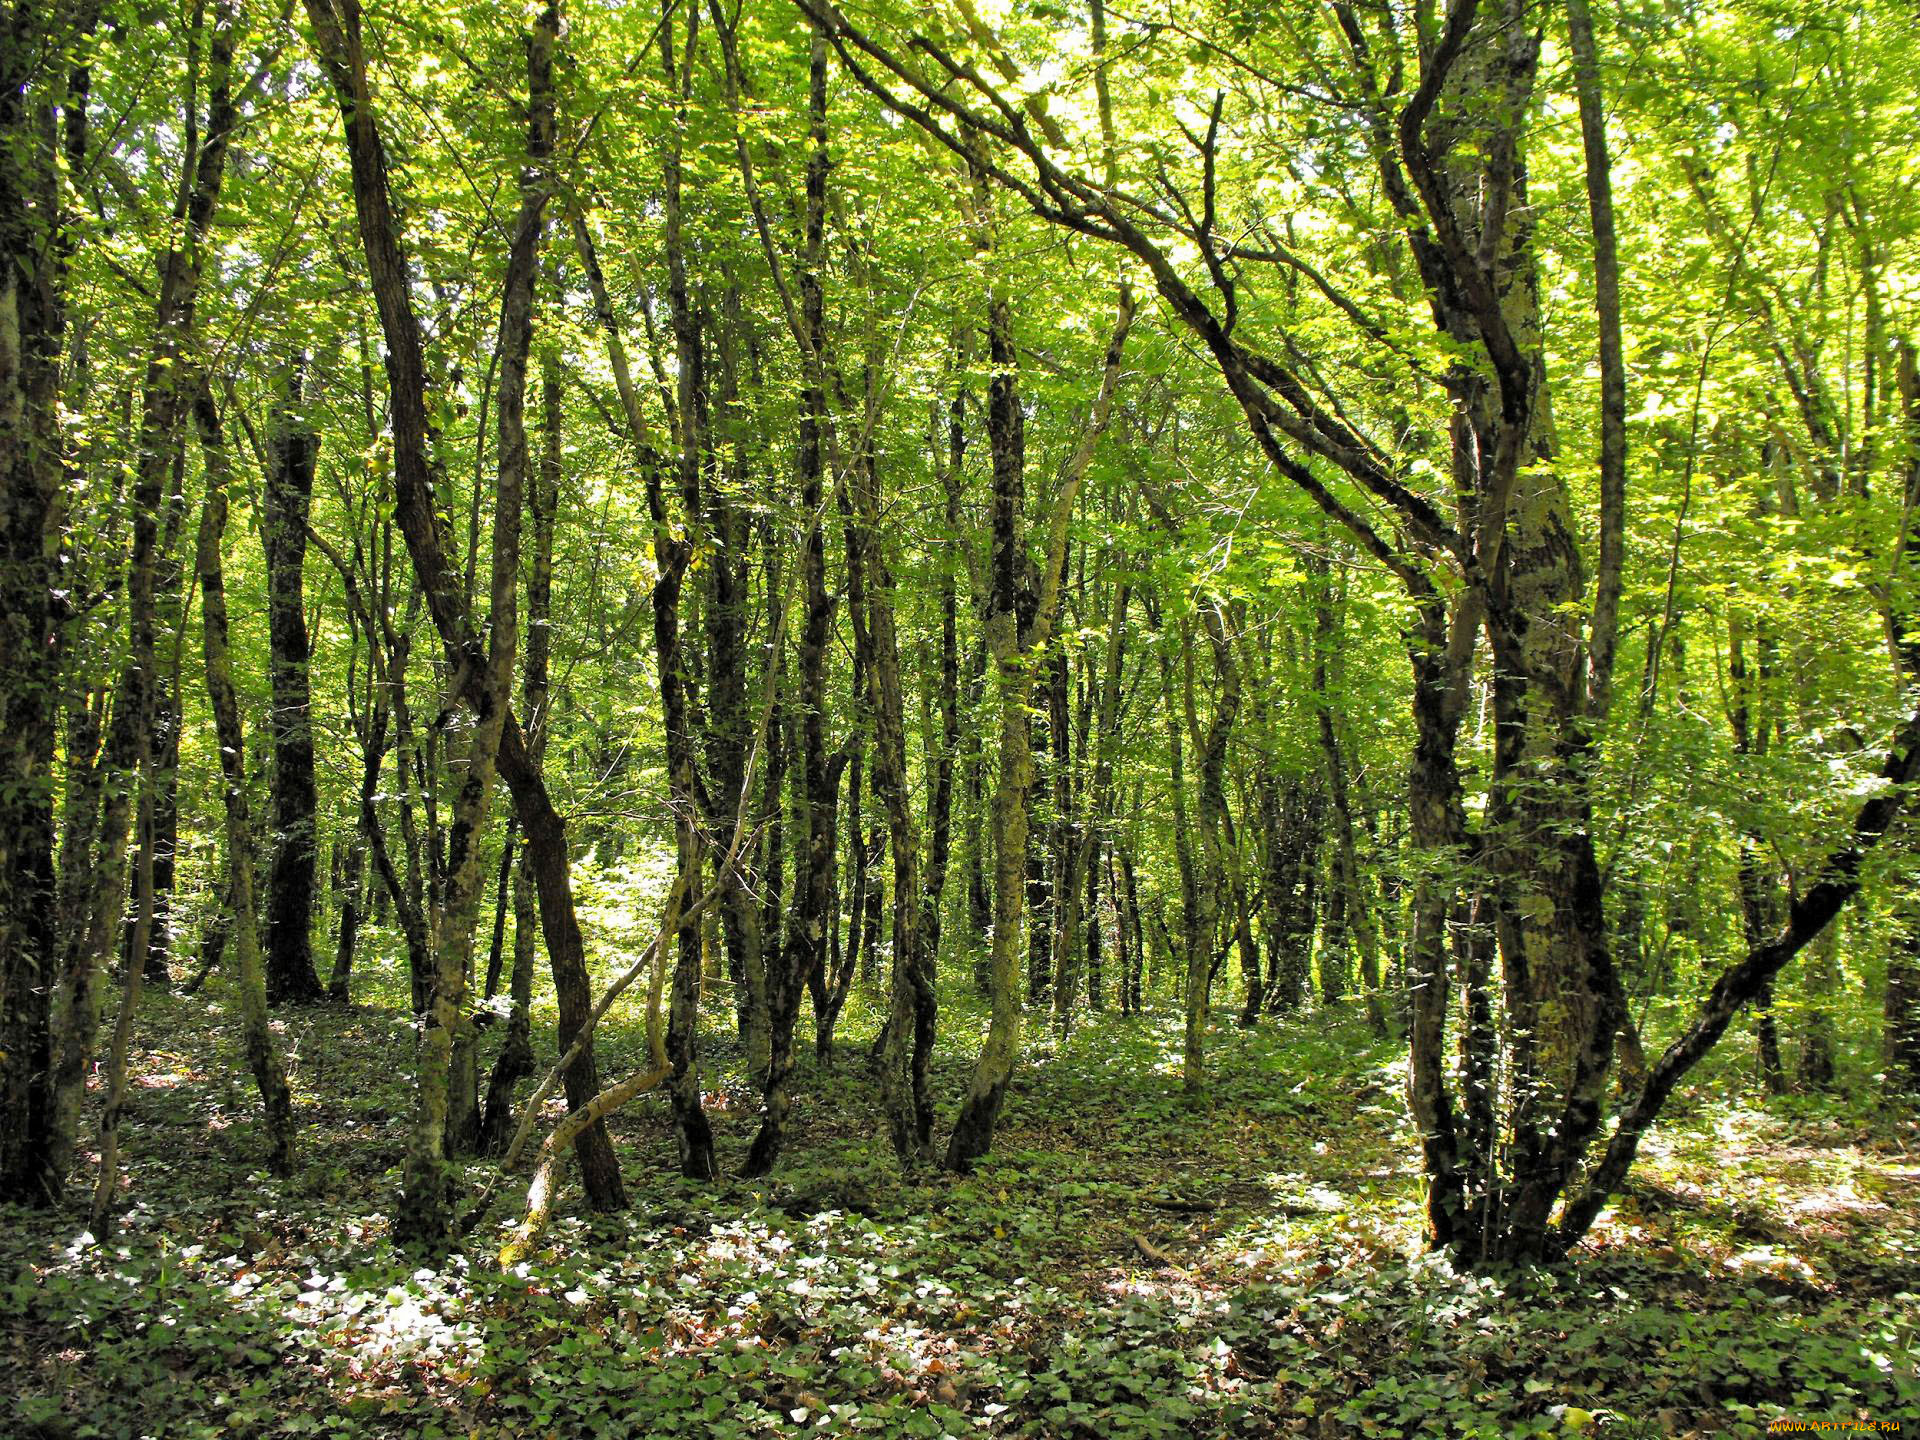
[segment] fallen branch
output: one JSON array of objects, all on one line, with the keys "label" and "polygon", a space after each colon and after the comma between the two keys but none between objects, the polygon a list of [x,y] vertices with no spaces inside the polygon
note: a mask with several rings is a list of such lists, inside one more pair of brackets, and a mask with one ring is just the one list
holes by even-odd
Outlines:
[{"label": "fallen branch", "polygon": [[1185,1277],[1189,1272],[1175,1261],[1168,1253],[1158,1247],[1141,1235],[1136,1233],[1131,1235],[1132,1243],[1142,1256],[1158,1267],[1170,1270]]}]

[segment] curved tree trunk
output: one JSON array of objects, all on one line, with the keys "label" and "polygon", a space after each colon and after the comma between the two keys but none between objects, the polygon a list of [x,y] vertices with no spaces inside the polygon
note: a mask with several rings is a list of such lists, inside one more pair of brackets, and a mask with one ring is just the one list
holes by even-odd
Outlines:
[{"label": "curved tree trunk", "polygon": [[450,1130],[466,1108],[449,1106],[455,1079],[450,1070],[460,1032],[472,1025],[465,1005],[484,878],[480,850],[490,812],[497,762],[509,714],[511,684],[517,651],[520,539],[528,461],[524,406],[539,252],[546,200],[546,167],[554,132],[553,64],[559,29],[558,0],[550,0],[534,18],[527,49],[528,96],[527,167],[521,182],[521,202],[507,260],[499,329],[498,446],[487,652],[484,669],[474,693],[474,717],[465,769],[452,811],[445,904],[436,940],[434,992],[420,1051],[420,1102],[408,1144],[395,1236],[401,1244],[438,1254],[453,1238],[454,1205],[445,1164],[457,1138]]}]

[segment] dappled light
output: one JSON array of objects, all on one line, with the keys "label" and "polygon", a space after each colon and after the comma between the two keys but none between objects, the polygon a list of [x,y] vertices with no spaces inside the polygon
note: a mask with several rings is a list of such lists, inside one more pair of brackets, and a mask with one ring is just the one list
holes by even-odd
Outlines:
[{"label": "dappled light", "polygon": [[[789,1162],[769,1180],[704,1187],[672,1178],[665,1103],[642,1105],[616,1127],[633,1207],[602,1219],[564,1205],[533,1254],[500,1270],[483,1243],[439,1269],[416,1265],[390,1246],[390,1222],[357,1157],[399,1153],[407,1078],[389,1065],[391,1033],[360,1011],[304,1017],[303,1047],[334,1065],[339,1133],[302,1103],[317,1158],[290,1186],[254,1170],[239,1127],[206,1132],[204,1115],[245,1105],[235,1080],[187,1076],[133,1121],[132,1203],[107,1247],[42,1218],[9,1231],[6,1311],[35,1417],[153,1426],[168,1434],[472,1434],[499,1440],[578,1424],[660,1435],[791,1433],[1253,1435],[1374,1425],[1500,1433],[1526,1415],[1554,1427],[1571,1406],[1617,1429],[1638,1414],[1766,1419],[1805,1394],[1839,1406],[1912,1387],[1916,1322],[1902,1297],[1920,1283],[1920,1215],[1913,1164],[1838,1114],[1816,1126],[1701,1098],[1568,1271],[1467,1275],[1422,1249],[1420,1189],[1394,1045],[1370,1041],[1359,1018],[1216,1035],[1215,1096],[1205,1131],[1195,1134],[1177,1086],[1140,1060],[1163,1051],[1178,1024],[1095,1019],[1025,1075],[997,1149],[966,1178],[904,1175],[872,1140],[876,1103],[859,1073],[803,1070]],[[228,1023],[202,1006],[162,997],[151,1022],[184,1049],[220,1044]],[[168,1164],[171,1136],[203,1136],[198,1167]],[[1743,1116],[1742,1149],[1722,1150],[1726,1116]],[[612,1054],[645,1040],[617,1027],[606,1036]],[[964,1055],[940,1052],[935,1073],[954,1076]],[[168,1074],[169,1050],[134,1057]],[[851,1041],[872,1023],[857,1007]]]}]

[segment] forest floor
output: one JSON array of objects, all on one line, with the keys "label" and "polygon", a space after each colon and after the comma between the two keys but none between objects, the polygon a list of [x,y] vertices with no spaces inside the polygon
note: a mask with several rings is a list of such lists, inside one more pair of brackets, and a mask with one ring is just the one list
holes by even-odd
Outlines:
[{"label": "forest floor", "polygon": [[[972,1176],[902,1178],[887,1148],[862,1058],[868,1026],[856,1004],[834,1072],[803,1065],[791,1149],[771,1180],[695,1186],[676,1178],[662,1100],[644,1099],[615,1118],[633,1207],[617,1217],[560,1213],[529,1260],[504,1273],[492,1259],[523,1192],[510,1190],[452,1267],[416,1270],[386,1240],[411,1090],[410,1024],[396,1008],[313,1009],[284,1017],[302,1131],[299,1175],[285,1184],[266,1177],[232,1013],[216,982],[201,996],[153,995],[140,1016],[125,1221],[104,1250],[82,1234],[80,1211],[0,1213],[0,1359],[12,1376],[0,1415],[4,1436],[612,1437],[838,1435],[1089,1437],[1762,1434],[1775,1419],[1920,1422],[1920,1126],[1864,1104],[1759,1101],[1725,1062],[1651,1140],[1635,1183],[1570,1267],[1465,1279],[1418,1251],[1418,1162],[1402,1097],[1403,1051],[1354,1023],[1219,1025],[1211,1039],[1211,1103],[1198,1114],[1180,1102],[1177,1016],[1103,1017],[1060,1042],[1034,1025],[991,1158]],[[724,1043],[711,1045],[709,1102],[725,1166],[743,1158],[757,1110]],[[981,1020],[950,999],[934,1079],[943,1101],[958,1094]],[[601,1073],[624,1075],[644,1047],[640,1027],[609,1024]]]}]

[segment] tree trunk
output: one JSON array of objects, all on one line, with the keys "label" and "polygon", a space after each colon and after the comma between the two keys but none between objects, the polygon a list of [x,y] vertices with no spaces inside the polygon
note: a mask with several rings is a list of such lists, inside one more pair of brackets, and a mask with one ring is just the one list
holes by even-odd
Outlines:
[{"label": "tree trunk", "polygon": [[962,743],[959,686],[957,572],[964,567],[962,523],[964,488],[963,462],[966,445],[964,425],[965,388],[957,383],[948,410],[947,459],[940,471],[945,503],[942,538],[948,553],[940,567],[939,592],[941,635],[936,704],[941,725],[936,747],[927,768],[930,774],[927,808],[928,853],[926,887],[920,924],[920,938],[931,974],[938,961],[942,934],[943,904],[950,862],[954,771]]},{"label": "tree trunk", "polygon": [[987,664],[987,642],[983,631],[970,648],[966,706],[969,717],[963,772],[967,840],[965,851],[966,914],[976,954],[973,977],[976,990],[985,995],[990,991],[990,962],[983,944],[992,925],[993,901],[988,879],[991,858],[988,852],[990,840],[984,829],[987,812],[985,777],[986,763],[980,708],[985,691]]},{"label": "tree trunk", "polygon": [[[522,674],[522,708],[527,717],[529,760],[537,768],[542,766],[551,725],[549,686],[550,628],[554,541],[563,455],[560,359],[550,346],[541,353],[542,459],[527,492],[527,509],[533,535],[527,582],[527,631]],[[523,849],[512,880],[514,931],[509,1013],[505,1037],[489,1077],[477,1147],[482,1154],[501,1154],[512,1136],[514,1086],[534,1072],[530,1010],[536,955],[537,910],[532,867]]]},{"label": "tree trunk", "polygon": [[219,746],[226,824],[229,895],[233,916],[244,1055],[261,1097],[268,1143],[268,1169],[284,1178],[293,1172],[295,1136],[293,1114],[284,1061],[270,1027],[266,986],[255,916],[253,839],[248,800],[243,728],[232,680],[221,548],[228,512],[227,490],[230,480],[228,454],[211,390],[203,380],[194,405],[205,465],[206,488],[196,550],[196,564],[200,586],[206,683]]},{"label": "tree trunk", "polygon": [[[716,336],[720,375],[716,423],[719,475],[702,489],[706,530],[712,544],[712,555],[702,567],[706,582],[704,613],[707,642],[707,773],[711,781],[709,827],[727,825],[743,802],[747,758],[755,726],[747,695],[747,639],[751,539],[749,509],[735,497],[746,485],[737,461],[742,449],[738,418],[742,412],[734,354],[745,326],[738,284],[729,283]],[[765,940],[762,930],[761,881],[750,850],[716,872],[728,972],[735,987],[740,1027],[750,1071],[765,1075]]]},{"label": "tree trunk", "polygon": [[[1114,330],[1105,353],[1100,388],[1050,501],[1040,590],[1027,625],[1020,625],[1020,584],[1029,564],[1024,533],[1025,445],[1009,299],[996,281],[988,299],[990,379],[988,425],[993,474],[990,577],[984,628],[994,671],[1000,735],[1000,765],[992,812],[995,865],[994,921],[990,956],[991,1014],[988,1034],[948,1142],[946,1167],[964,1172],[989,1149],[1021,1041],[1019,974],[1028,801],[1033,775],[1028,718],[1034,657],[1045,653],[1058,610],[1069,526],[1079,487],[1107,421],[1134,312],[1132,292],[1121,286]],[[979,234],[990,244],[992,232],[985,194],[978,196]]]},{"label": "tree trunk", "polygon": [[[187,509],[185,490],[186,425],[176,420],[170,480],[164,502],[165,522],[156,563],[156,636],[169,644],[172,662],[159,668],[154,678],[152,745],[155,758],[154,881],[154,912],[147,950],[142,958],[148,983],[164,989],[171,985],[170,961],[173,945],[171,918],[179,831],[178,794],[181,711],[180,696],[182,661],[185,645],[185,565],[180,557]],[[133,963],[131,921],[124,928],[123,962]]]},{"label": "tree trunk", "polygon": [[1920,1096],[1920,919],[1910,904],[1901,917],[1903,922],[1890,948],[1883,1014],[1888,1089],[1899,1095]]},{"label": "tree trunk", "polygon": [[[136,824],[141,847],[134,885],[135,928],[128,953],[143,957],[152,938],[155,757],[151,741],[156,667],[156,588],[162,489],[178,443],[187,396],[185,371],[206,240],[215,215],[228,145],[236,125],[230,87],[235,7],[228,2],[217,9],[208,50],[208,109],[204,143],[195,159],[191,187],[182,186],[178,219],[187,219],[186,247],[169,250],[163,262],[155,313],[154,343],[143,384],[138,463],[131,498],[134,512],[133,543],[127,570],[128,651],[108,750],[121,794],[137,793]],[[90,1229],[103,1241],[108,1234],[118,1183],[120,1126],[128,1103],[127,1058],[146,966],[130,963],[106,1062],[106,1098],[100,1122],[100,1169],[92,1203]],[[96,907],[102,941],[111,946],[124,891],[125,799],[104,838],[105,862],[98,869]]]},{"label": "tree trunk", "polygon": [[[893,859],[892,964],[889,1008],[879,1066],[880,1089],[896,1154],[906,1166],[930,1161],[934,1115],[927,1079],[937,1016],[934,968],[923,934],[919,839],[908,784],[904,706],[895,611],[895,582],[881,534],[882,501],[875,463],[869,453],[855,467],[856,502],[868,582],[867,612],[872,672],[875,790],[886,812]],[[952,622],[950,602],[946,622],[947,652],[951,654]]]},{"label": "tree trunk", "polygon": [[[1033,777],[1028,701],[1032,678],[1025,664],[1019,620],[1019,587],[1027,561],[1025,531],[1025,437],[1010,303],[1003,289],[993,288],[988,297],[989,384],[988,433],[992,469],[990,578],[982,630],[991,665],[998,730],[998,772],[989,815],[993,862],[991,943],[988,962],[991,1015],[988,1035],[948,1142],[947,1168],[964,1171],[989,1148],[1020,1044],[1020,963],[1028,845],[1028,806]],[[990,244],[991,223],[982,194],[978,230]]]},{"label": "tree trunk", "polygon": [[[468,706],[478,709],[484,663],[448,552],[447,526],[435,506],[437,463],[429,414],[422,337],[388,185],[386,157],[367,78],[357,10],[337,11],[331,0],[305,0],[318,59],[336,97],[352,169],[356,217],[386,346],[395,482],[395,513],[412,558],[419,587]],[[541,917],[557,992],[561,1043],[567,1049],[593,1009],[574,903],[564,824],[530,760],[518,724],[508,715],[501,734],[499,768],[512,793],[539,889]],[[589,1201],[597,1209],[618,1209],[625,1201],[605,1125],[597,1118],[579,1129],[576,1144]],[[564,1075],[569,1104],[578,1110],[599,1093],[597,1065],[589,1039]]]},{"label": "tree trunk", "polygon": [[517,646],[520,539],[528,463],[524,406],[539,252],[546,199],[546,166],[554,134],[553,64],[559,29],[558,0],[550,0],[534,18],[527,47],[528,100],[527,165],[521,180],[521,202],[507,258],[499,331],[498,442],[487,653],[484,670],[474,694],[474,713],[466,766],[452,812],[445,905],[436,940],[434,991],[420,1051],[420,1100],[407,1150],[395,1235],[399,1244],[438,1254],[453,1238],[454,1207],[445,1161],[452,1152],[450,1123],[463,1117],[448,1105],[455,1083],[450,1071],[458,1033],[472,1024],[465,1005],[484,878],[481,851],[510,700]]},{"label": "tree trunk", "polygon": [[808,518],[802,553],[803,608],[798,670],[801,723],[799,834],[795,879],[795,911],[778,964],[768,963],[770,1046],[761,1122],[742,1172],[751,1177],[770,1171],[783,1145],[791,1100],[792,1036],[800,1001],[814,971],[824,964],[831,921],[839,772],[848,752],[829,759],[826,744],[826,664],[833,603],[827,592],[823,510],[827,411],[821,355],[827,337],[824,300],[826,192],[829,163],[827,140],[827,45],[818,25],[810,28],[808,58],[810,143],[806,168],[802,247],[799,267],[801,356],[804,369],[797,463],[801,513]]},{"label": "tree trunk", "polygon": [[1182,906],[1183,1016],[1182,1083],[1188,1098],[1195,1101],[1204,1093],[1204,1045],[1210,987],[1213,920],[1206,883],[1196,862],[1187,815],[1184,736],[1194,728],[1192,699],[1193,677],[1191,634],[1182,629],[1181,657],[1184,685],[1177,693],[1173,676],[1173,658],[1161,648],[1162,691],[1169,746],[1168,778]]},{"label": "tree trunk", "polygon": [[[34,6],[11,15],[0,49],[0,1201],[42,1206],[56,1198],[64,1177],[55,1167],[50,996],[56,979],[57,954],[53,767],[59,694],[57,571],[64,508],[59,405],[67,242],[60,221],[66,210],[55,146],[57,107],[66,107],[70,174],[85,168],[86,72],[46,62],[71,42],[68,11]],[[77,17],[82,35],[92,24],[85,15]]]},{"label": "tree trunk", "polygon": [[1375,1035],[1385,1035],[1385,1017],[1379,990],[1378,947],[1360,877],[1354,820],[1345,759],[1335,722],[1330,686],[1332,662],[1338,646],[1338,623],[1329,568],[1323,560],[1315,569],[1320,592],[1316,597],[1315,628],[1314,704],[1333,824],[1330,872],[1330,914],[1337,908],[1342,920],[1328,927],[1328,952],[1322,956],[1323,996],[1330,1005],[1340,998],[1345,989],[1347,942],[1352,940],[1360,961],[1360,975],[1369,1026]]},{"label": "tree trunk", "polygon": [[365,893],[366,858],[365,843],[357,830],[346,851],[341,889],[341,900],[334,961],[328,985],[328,1000],[341,1006],[350,1003],[352,970]]},{"label": "tree trunk", "polygon": [[311,938],[317,863],[317,804],[309,676],[310,649],[302,588],[308,517],[319,445],[318,433],[301,412],[305,403],[307,357],[297,354],[287,361],[284,393],[278,397],[268,425],[269,463],[263,492],[262,527],[267,561],[273,754],[270,809],[275,843],[267,887],[266,959],[268,995],[273,1004],[318,1002],[325,995],[313,961]]}]

